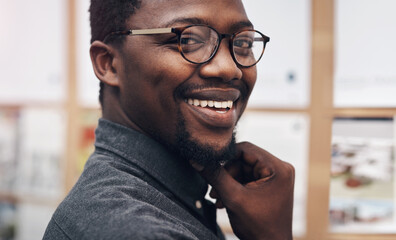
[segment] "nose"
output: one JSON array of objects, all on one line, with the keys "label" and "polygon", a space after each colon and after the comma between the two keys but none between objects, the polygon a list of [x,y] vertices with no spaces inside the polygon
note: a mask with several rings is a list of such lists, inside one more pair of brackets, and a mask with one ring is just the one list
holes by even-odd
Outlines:
[{"label": "nose", "polygon": [[242,77],[242,71],[235,62],[233,58],[229,49],[228,42],[226,39],[222,39],[222,41],[217,51],[215,56],[208,62],[204,64],[200,67],[200,76],[205,79],[209,79],[211,78],[220,80],[224,82],[228,82],[234,80],[240,80]]}]

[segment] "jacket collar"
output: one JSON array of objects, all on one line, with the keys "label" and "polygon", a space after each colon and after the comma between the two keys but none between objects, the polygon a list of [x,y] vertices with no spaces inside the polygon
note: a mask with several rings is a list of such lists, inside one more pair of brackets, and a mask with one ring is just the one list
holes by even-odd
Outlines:
[{"label": "jacket collar", "polygon": [[144,170],[149,175],[155,179],[185,204],[192,209],[196,211],[201,212],[196,206],[196,200],[203,201],[205,195],[207,191],[207,183],[190,165],[187,161],[179,158],[168,150],[161,144],[145,135],[127,127],[115,123],[105,119],[99,119],[99,125],[95,132],[96,138],[95,146],[114,153],[121,156],[130,163],[138,166]]}]

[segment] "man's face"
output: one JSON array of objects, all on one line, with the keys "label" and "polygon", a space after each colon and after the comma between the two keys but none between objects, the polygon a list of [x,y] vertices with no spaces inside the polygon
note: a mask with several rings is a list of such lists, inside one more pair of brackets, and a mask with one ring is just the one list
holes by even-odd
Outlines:
[{"label": "man's face", "polygon": [[[175,34],[162,34],[160,35],[138,35],[126,37],[124,44],[121,49],[121,67],[116,70],[120,81],[120,99],[122,108],[129,120],[138,126],[139,130],[177,151],[181,149],[189,148],[190,144],[194,145],[190,158],[195,156],[194,148],[200,148],[200,152],[211,151],[216,156],[221,156],[221,152],[227,152],[232,141],[234,128],[245,108],[256,79],[256,67],[239,68],[233,60],[229,48],[228,39],[222,41],[218,51],[214,58],[207,63],[199,65],[187,62],[178,51]],[[181,27],[193,24],[204,24],[209,25],[221,33],[231,34],[244,29],[254,29],[250,24],[240,0],[174,0],[170,1],[156,0],[142,1],[141,7],[127,20],[126,29],[144,29],[168,27]],[[207,101],[219,102],[223,104],[233,103],[231,109],[210,107],[202,107]],[[191,101],[196,104],[191,105]]]}]

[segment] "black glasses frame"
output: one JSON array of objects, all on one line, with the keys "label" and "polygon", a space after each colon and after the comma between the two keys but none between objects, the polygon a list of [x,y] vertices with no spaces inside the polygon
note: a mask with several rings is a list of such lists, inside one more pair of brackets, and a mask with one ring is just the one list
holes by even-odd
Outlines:
[{"label": "black glasses frame", "polygon": [[[266,45],[271,39],[267,36],[266,36],[257,30],[242,30],[232,34],[224,34],[220,33],[212,27],[207,25],[202,25],[196,24],[198,25],[189,25],[184,27],[164,28],[145,29],[118,31],[112,32],[105,36],[103,42],[107,43],[112,36],[127,35],[131,36],[136,35],[145,35],[164,34],[173,33],[177,35],[178,43],[178,49],[183,58],[189,62],[195,64],[203,64],[209,62],[216,54],[218,50],[222,40],[225,38],[229,38],[229,49],[232,57],[234,61],[238,66],[246,68],[251,67],[255,65],[259,62],[263,55]],[[210,57],[206,60],[202,62],[195,62],[188,59],[184,54],[181,45],[181,36],[183,32],[187,29],[191,27],[195,27],[196,26],[202,26],[207,27],[213,30],[218,36],[216,47]],[[233,43],[235,36],[243,32],[254,32],[258,33],[261,37],[254,39],[263,41],[263,48],[260,56],[254,64],[248,65],[243,65],[239,63],[234,54],[233,47]]]}]

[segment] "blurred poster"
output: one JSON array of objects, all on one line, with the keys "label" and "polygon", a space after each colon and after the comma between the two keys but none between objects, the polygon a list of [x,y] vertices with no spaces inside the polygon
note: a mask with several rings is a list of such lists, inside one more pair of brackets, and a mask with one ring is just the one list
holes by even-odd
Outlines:
[{"label": "blurred poster", "polygon": [[250,107],[287,108],[303,108],[308,106],[310,102],[310,79],[311,37],[311,1],[307,0],[283,0],[279,1],[267,0],[254,1],[250,0],[244,0],[243,2],[250,21],[254,24],[254,28],[260,31],[264,34],[270,37],[270,41],[267,45],[263,57],[257,65],[258,75],[256,85],[251,97],[249,104]]},{"label": "blurred poster", "polygon": [[237,141],[248,141],[268,151],[275,156],[292,164],[295,168],[296,172],[295,181],[293,222],[293,235],[296,237],[303,237],[306,230],[306,206],[307,184],[308,162],[309,132],[309,119],[306,115],[300,114],[276,114],[272,113],[252,112],[247,111],[238,124],[237,131]]},{"label": "blurred poster", "polygon": [[396,107],[396,59],[395,55],[396,51],[396,15],[394,14],[396,7],[396,1],[392,0],[337,0],[335,3],[335,58],[334,91],[334,103],[336,107]]},{"label": "blurred poster", "polygon": [[90,0],[80,0],[76,2],[76,11],[77,37],[76,41],[77,51],[77,63],[76,65],[77,69],[78,99],[81,106],[88,107],[99,107],[99,81],[95,76],[91,62],[89,51],[90,45],[91,34],[89,18],[89,14],[88,10],[90,5]]},{"label": "blurred poster", "polygon": [[25,108],[20,111],[19,128],[19,137],[20,141],[18,147],[17,170],[17,179],[15,189],[17,195],[41,197],[48,199],[55,199],[59,197],[63,194],[63,172],[61,168],[63,156],[65,155],[66,135],[66,115],[62,110],[45,108]]},{"label": "blurred poster", "polygon": [[95,130],[97,126],[99,117],[101,116],[101,110],[84,110],[81,115],[80,120],[80,125],[81,129],[79,132],[80,136],[79,137],[79,146],[78,153],[77,172],[82,173],[84,167],[86,162],[91,154],[93,153],[95,149],[94,145],[95,139]]},{"label": "blurred poster", "polygon": [[17,227],[16,213],[17,209],[15,205],[11,203],[2,201],[1,203],[0,201],[0,239],[3,240],[10,240],[15,239],[15,238]]},{"label": "blurred poster", "polygon": [[66,95],[67,55],[67,2],[63,0],[12,1],[0,0],[0,71],[2,74],[0,82],[0,103],[11,104],[21,104],[35,102],[53,102],[58,103],[63,101]]},{"label": "blurred poster", "polygon": [[54,212],[55,212],[56,206],[52,206],[40,204],[33,204],[25,202],[17,204],[16,221],[18,224],[15,232],[16,238],[14,239],[24,240],[24,239],[28,240],[33,239],[42,239],[45,232],[47,226]]},{"label": "blurred poster", "polygon": [[11,192],[16,178],[15,173],[16,167],[17,145],[17,136],[18,112],[13,110],[0,110],[0,173],[0,192]]},{"label": "blurred poster", "polygon": [[330,220],[330,229],[332,232],[349,233],[396,233],[396,221],[395,206],[396,203],[395,162],[394,152],[395,148],[395,125],[393,119],[335,119],[333,123],[332,155],[329,214]]}]

